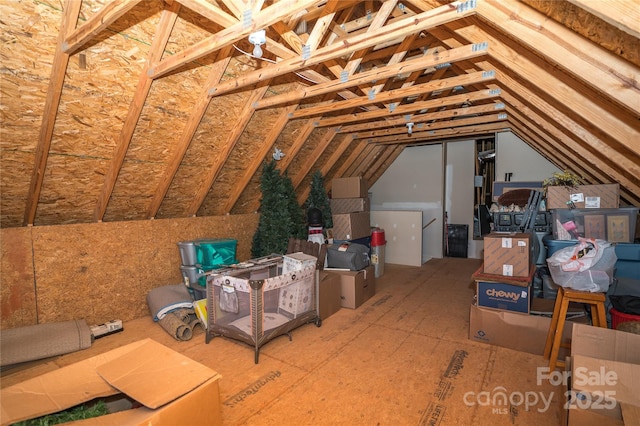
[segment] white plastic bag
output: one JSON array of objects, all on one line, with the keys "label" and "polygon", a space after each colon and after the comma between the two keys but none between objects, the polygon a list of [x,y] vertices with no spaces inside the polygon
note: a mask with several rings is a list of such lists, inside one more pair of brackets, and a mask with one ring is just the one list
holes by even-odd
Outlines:
[{"label": "white plastic bag", "polygon": [[582,272],[588,270],[599,261],[602,256],[604,249],[611,245],[606,241],[602,240],[579,238],[576,245],[564,248],[557,251],[547,260],[548,264],[560,267],[564,272]]},{"label": "white plastic bag", "polygon": [[612,280],[615,263],[617,259],[614,248],[609,242],[602,240],[580,238],[577,244],[556,251],[547,261],[553,281],[557,285],[578,290],[594,292],[606,292]]}]

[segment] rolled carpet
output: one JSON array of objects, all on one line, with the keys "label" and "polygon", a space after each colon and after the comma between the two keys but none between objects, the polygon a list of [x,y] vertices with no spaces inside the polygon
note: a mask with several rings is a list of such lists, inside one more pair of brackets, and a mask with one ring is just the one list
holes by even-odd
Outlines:
[{"label": "rolled carpet", "polygon": [[92,343],[92,336],[91,331],[85,320],[74,320],[69,321],[35,325],[3,330],[0,334],[0,366],[6,366],[51,357],[89,348]]},{"label": "rolled carpet", "polygon": [[171,311],[182,308],[193,308],[193,300],[186,287],[184,284],[176,284],[174,285],[168,285],[152,289],[147,295],[147,302],[151,315],[156,322],[161,319]]},{"label": "rolled carpet", "polygon": [[157,321],[161,327],[177,340],[182,341],[190,340],[193,335],[193,327],[199,322],[194,309],[189,309],[183,308],[169,312]]}]

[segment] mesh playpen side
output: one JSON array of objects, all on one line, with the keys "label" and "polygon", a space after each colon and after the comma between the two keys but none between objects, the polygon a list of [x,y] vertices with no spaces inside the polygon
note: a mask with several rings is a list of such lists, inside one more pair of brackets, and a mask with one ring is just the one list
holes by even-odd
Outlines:
[{"label": "mesh playpen side", "polygon": [[216,336],[222,336],[241,341],[254,347],[255,355],[255,363],[258,363],[260,347],[278,336],[288,335],[291,340],[290,332],[301,325],[313,322],[320,326],[317,303],[318,289],[315,264],[299,271],[295,271],[279,275],[279,264],[273,263],[265,266],[256,266],[241,271],[227,271],[223,274],[211,275],[207,281],[207,305],[208,313],[206,343]]}]

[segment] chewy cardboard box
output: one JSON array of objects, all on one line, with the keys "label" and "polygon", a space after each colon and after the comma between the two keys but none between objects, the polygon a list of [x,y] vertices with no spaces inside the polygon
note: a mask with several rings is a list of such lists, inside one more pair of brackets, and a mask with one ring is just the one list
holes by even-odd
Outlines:
[{"label": "chewy cardboard box", "polygon": [[572,331],[571,356],[569,369],[571,373],[566,384],[566,420],[568,425],[572,426],[596,424],[601,425],[640,425],[640,335],[604,328],[576,324]]},{"label": "chewy cardboard box", "polygon": [[333,225],[333,238],[336,240],[352,240],[367,237],[371,235],[370,212],[355,212],[357,213],[334,214],[332,215]]},{"label": "chewy cardboard box", "polygon": [[493,232],[484,236],[484,273],[512,277],[527,277],[530,272],[530,268],[534,261],[533,256],[532,233],[511,233]]},{"label": "chewy cardboard box", "polygon": [[370,211],[370,204],[368,196],[363,198],[332,198],[330,201],[330,205],[332,214],[337,214],[357,212],[366,212]]},{"label": "chewy cardboard box", "polygon": [[355,177],[335,178],[332,181],[332,187],[331,198],[363,198],[368,197],[368,185],[366,179],[360,175]]},{"label": "chewy cardboard box", "polygon": [[498,282],[484,281],[477,281],[477,306],[493,309],[506,310],[520,313],[529,314],[530,310],[531,294],[531,286],[523,286]]},{"label": "chewy cardboard box", "polygon": [[355,309],[375,294],[375,272],[373,266],[369,266],[364,269],[357,271],[352,271],[333,269],[326,269],[327,272],[338,275],[341,281],[341,306],[348,308]]},{"label": "chewy cardboard box", "polygon": [[548,186],[546,192],[546,210],[562,208],[570,208],[569,202],[573,202],[574,208],[618,208],[620,195],[619,184],[584,185],[579,185],[574,188],[559,186]]},{"label": "chewy cardboard box", "polygon": [[320,272],[319,295],[319,312],[318,314],[321,320],[323,320],[329,317],[341,309],[341,289],[342,291],[341,283],[341,279],[339,275],[334,273],[323,272]]},{"label": "chewy cardboard box", "polygon": [[471,276],[476,282],[476,292],[477,304],[479,307],[517,312],[529,315],[532,298],[531,293],[533,279],[536,269],[535,265],[530,265],[529,274],[525,277],[512,277],[486,273],[486,268],[483,263]]},{"label": "chewy cardboard box", "polygon": [[0,424],[5,425],[65,410],[76,405],[98,398],[121,394],[125,395],[141,404],[141,408],[136,408],[78,422],[73,424],[110,425],[139,425],[172,426],[183,424],[194,425],[222,425],[219,388],[220,375],[209,368],[150,339],[145,339],[113,350],[5,388],[1,392]]}]

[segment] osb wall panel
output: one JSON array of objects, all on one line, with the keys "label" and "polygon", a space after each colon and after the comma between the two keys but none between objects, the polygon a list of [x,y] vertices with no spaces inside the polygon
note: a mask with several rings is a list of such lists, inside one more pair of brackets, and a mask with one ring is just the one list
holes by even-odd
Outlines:
[{"label": "osb wall panel", "polygon": [[[231,212],[233,214],[238,214],[249,213],[255,211],[259,208],[261,196],[260,187],[260,181],[262,174],[264,163],[262,163],[252,179],[250,184],[241,196]],[[294,120],[288,122],[274,143],[274,147],[279,148],[285,155],[293,156],[290,149],[302,131],[303,126],[309,121],[306,120]],[[271,154],[267,154],[265,161],[271,161]],[[293,157],[298,158],[302,161],[301,157]]]},{"label": "osb wall panel", "polygon": [[[256,159],[261,162],[257,157],[267,142],[266,137],[282,110],[281,108],[254,111],[251,119],[246,127],[246,131],[239,137],[224,166],[216,180],[209,190],[205,201],[198,212],[199,215],[219,215],[227,213],[225,209],[229,196],[236,193],[237,186],[246,173],[248,168],[255,164]],[[271,148],[265,157],[270,160],[273,151]]]},{"label": "osb wall panel", "polygon": [[34,273],[31,241],[32,227],[12,228],[0,230],[0,302],[0,328],[4,329],[36,324],[36,295],[34,283]]},{"label": "osb wall panel", "polygon": [[0,157],[0,173],[2,177],[0,204],[3,226],[20,226],[23,220],[29,186],[29,178],[33,170],[35,147],[37,143],[49,78],[51,62],[51,46],[55,45],[60,20],[58,11],[45,5],[32,1],[2,1],[0,5],[0,32],[2,39],[0,46],[2,65],[0,90],[2,107],[0,111],[0,125],[2,153]]},{"label": "osb wall panel", "polygon": [[[208,65],[216,55],[208,55],[174,74],[154,81],[150,91],[119,174],[119,178],[109,201],[109,205],[105,215],[105,221],[146,219],[149,202],[155,193],[176,150],[186,124],[193,113],[194,106],[207,90],[205,86],[210,69]],[[181,9],[165,52],[165,58],[210,35],[206,28],[215,31],[214,25],[185,8]],[[203,158],[212,156],[209,151]],[[180,203],[181,208],[186,203]]]},{"label": "osb wall panel", "polygon": [[[113,319],[129,320],[149,314],[145,296],[153,288],[182,282],[178,242],[200,238],[232,238],[238,241],[237,258],[246,261],[250,256],[252,238],[258,223],[258,215],[245,215],[122,222],[111,222],[11,229],[2,229],[2,328],[85,318],[89,324],[98,324]],[[37,300],[29,301],[30,294]],[[33,246],[33,262],[30,256]],[[16,303],[16,297],[23,298]],[[31,294],[27,291],[30,284]]]},{"label": "osb wall panel", "polygon": [[[88,222],[92,220],[93,207],[104,183],[104,175],[109,164],[142,69],[144,65],[162,5],[151,2],[144,2],[102,33],[99,40],[72,58],[66,71],[65,83],[59,107],[35,224],[65,223],[60,221],[61,217],[68,218],[67,222]],[[79,21],[80,25],[103,6],[103,2],[91,1],[83,3],[82,17]],[[55,46],[51,46],[47,56],[51,60]],[[59,27],[60,16],[56,16],[55,24]]]}]

